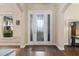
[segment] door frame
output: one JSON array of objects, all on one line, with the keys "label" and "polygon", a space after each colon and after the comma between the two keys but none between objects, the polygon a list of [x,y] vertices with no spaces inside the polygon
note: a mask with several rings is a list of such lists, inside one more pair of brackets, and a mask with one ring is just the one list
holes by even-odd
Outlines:
[{"label": "door frame", "polygon": [[[30,14],[37,12],[41,13],[39,12],[44,13],[50,14],[51,18],[50,19],[50,42],[49,43],[45,42],[48,44],[42,44],[45,45],[52,45],[53,43],[52,39],[53,41],[52,37],[53,39],[52,35],[53,31],[52,27],[53,28],[52,24],[53,26],[52,21],[53,23],[52,18],[53,20],[52,16],[53,18],[52,14],[52,10],[32,10],[28,11],[28,45],[35,45],[31,43],[30,40]],[[41,45],[40,43],[39,45]]]}]

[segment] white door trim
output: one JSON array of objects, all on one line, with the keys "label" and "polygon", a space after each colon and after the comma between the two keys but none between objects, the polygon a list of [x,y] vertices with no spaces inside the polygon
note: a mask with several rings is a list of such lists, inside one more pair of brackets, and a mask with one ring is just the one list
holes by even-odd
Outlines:
[{"label": "white door trim", "polygon": [[[52,37],[53,39],[52,34],[53,32],[52,27],[53,29],[52,24],[53,26],[52,21],[53,23],[52,19],[53,15],[52,16],[52,11],[50,10],[30,10],[32,11],[28,11],[28,41],[28,45],[33,45],[30,41],[30,16],[29,15],[35,13],[35,12],[44,13],[42,12],[49,14],[50,14],[50,43],[44,44],[47,45],[52,45],[53,44],[52,39],[53,41]],[[41,44],[40,43],[40,45],[41,45]]]}]

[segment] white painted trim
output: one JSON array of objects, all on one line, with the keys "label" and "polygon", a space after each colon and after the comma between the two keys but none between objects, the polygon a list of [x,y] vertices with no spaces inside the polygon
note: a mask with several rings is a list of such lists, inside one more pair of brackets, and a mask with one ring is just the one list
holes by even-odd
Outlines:
[{"label": "white painted trim", "polygon": [[64,47],[60,47],[59,45],[56,45],[57,48],[62,51],[63,49],[64,51]]},{"label": "white painted trim", "polygon": [[25,48],[26,45],[24,44],[25,45],[20,45],[20,48]]},{"label": "white painted trim", "polygon": [[69,45],[68,42],[66,43],[63,44],[65,45]]},{"label": "white painted trim", "polygon": [[[54,43],[50,44],[47,45],[55,45],[56,47],[56,44]],[[25,45],[27,46],[32,45],[27,43]]]},{"label": "white painted trim", "polygon": [[[56,45],[56,43],[51,42],[53,43],[48,45]],[[70,45],[68,43],[64,43],[64,45]],[[31,45],[27,43],[26,43],[25,45]]]},{"label": "white painted trim", "polygon": [[28,12],[28,45],[30,45],[30,16],[29,16],[31,12]]},{"label": "white painted trim", "polygon": [[46,45],[52,45],[52,38],[53,40],[52,35],[53,31],[52,26],[52,21],[53,17],[52,12],[51,10],[30,10],[32,11],[28,11],[28,40],[28,44],[31,45],[30,40],[30,16],[29,15],[35,13],[36,12],[40,12],[38,13],[43,12],[43,13],[46,12],[46,13],[51,15],[50,24],[50,38],[51,42],[48,44]]},{"label": "white painted trim", "polygon": [[66,3],[63,8],[62,12],[64,13],[67,9],[72,3]]}]

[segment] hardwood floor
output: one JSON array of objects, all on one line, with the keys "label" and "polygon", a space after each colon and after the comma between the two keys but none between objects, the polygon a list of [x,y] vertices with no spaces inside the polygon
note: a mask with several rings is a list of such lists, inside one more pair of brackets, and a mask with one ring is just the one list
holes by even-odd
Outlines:
[{"label": "hardwood floor", "polygon": [[16,56],[79,56],[79,47],[65,47],[65,50],[63,51],[58,50],[55,46],[27,46],[24,48],[19,48],[18,46],[14,47],[16,46],[12,47],[9,46],[5,47],[1,47],[0,45],[0,49],[5,48],[12,49],[16,52]]},{"label": "hardwood floor", "polygon": [[[16,54],[22,56],[24,55],[25,57],[26,55],[29,56],[53,56],[58,55],[62,55],[64,54],[60,51],[54,46],[53,47],[51,46],[28,46],[24,49],[20,49],[18,53]],[[23,53],[20,53],[21,52]]]}]

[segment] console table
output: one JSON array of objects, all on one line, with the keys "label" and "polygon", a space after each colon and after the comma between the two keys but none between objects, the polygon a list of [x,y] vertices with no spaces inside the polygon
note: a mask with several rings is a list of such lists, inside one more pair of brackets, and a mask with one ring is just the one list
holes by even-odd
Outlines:
[{"label": "console table", "polygon": [[72,44],[70,45],[75,46],[79,46],[79,43],[76,43],[76,39],[79,39],[79,36],[71,36],[72,42]]}]

